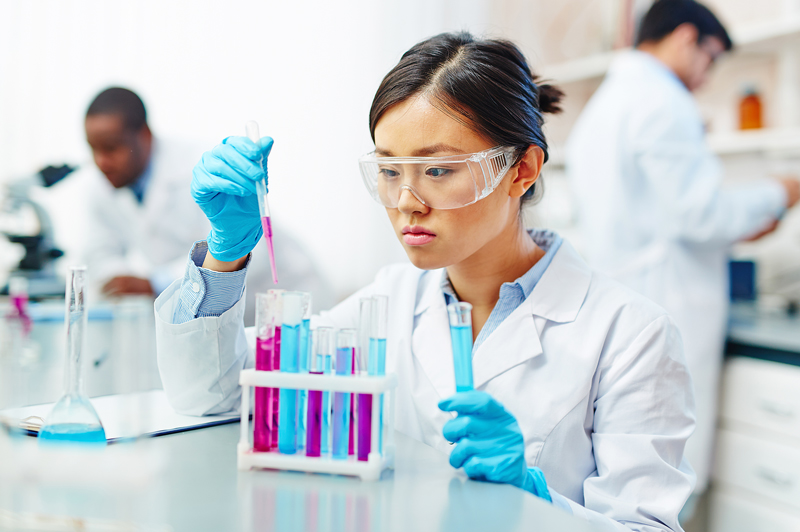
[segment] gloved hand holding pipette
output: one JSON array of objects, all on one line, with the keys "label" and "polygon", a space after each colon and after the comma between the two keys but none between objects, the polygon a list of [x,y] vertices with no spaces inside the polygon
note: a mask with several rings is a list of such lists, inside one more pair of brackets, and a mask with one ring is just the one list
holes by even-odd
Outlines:
[{"label": "gloved hand holding pipette", "polygon": [[247,137],[229,137],[209,152],[204,153],[200,161],[194,168],[191,189],[193,197],[211,223],[211,230],[207,238],[209,253],[219,261],[231,262],[243,257],[252,251],[263,234],[259,211],[256,185],[257,181],[268,181],[266,161],[273,145],[273,138],[265,137],[260,140],[260,148]]},{"label": "gloved hand holding pipette", "polygon": [[498,402],[489,393],[473,390],[456,394],[439,402],[439,408],[444,411],[455,411],[459,416],[447,422],[443,428],[443,434],[446,439],[456,444],[450,456],[450,464],[456,468],[463,467],[468,476],[473,479],[515,485],[547,501],[551,499],[543,473],[536,467],[528,468],[524,455],[525,447],[523,435],[515,418]]}]

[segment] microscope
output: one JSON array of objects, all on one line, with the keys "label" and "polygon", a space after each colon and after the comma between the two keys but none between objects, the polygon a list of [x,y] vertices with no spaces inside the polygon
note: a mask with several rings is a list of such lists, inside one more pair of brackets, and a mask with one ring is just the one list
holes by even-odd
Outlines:
[{"label": "microscope", "polygon": [[[64,253],[54,245],[52,225],[47,211],[30,198],[30,189],[37,186],[49,187],[61,180],[76,168],[63,165],[59,167],[48,166],[32,176],[12,182],[7,187],[5,198],[0,196],[0,234],[10,242],[22,245],[25,253],[19,263],[10,273],[9,277],[25,277],[28,281],[28,294],[31,299],[39,299],[49,297],[63,297],[65,290],[64,280],[55,273],[54,261]],[[0,294],[9,294],[7,285],[0,290]]]}]

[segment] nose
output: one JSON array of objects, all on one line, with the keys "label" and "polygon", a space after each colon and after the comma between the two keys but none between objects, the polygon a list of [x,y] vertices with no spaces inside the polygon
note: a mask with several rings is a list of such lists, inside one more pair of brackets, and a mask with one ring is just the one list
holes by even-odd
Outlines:
[{"label": "nose", "polygon": [[405,184],[401,189],[397,207],[399,211],[405,214],[427,214],[431,208],[426,205],[418,198],[410,187]]}]

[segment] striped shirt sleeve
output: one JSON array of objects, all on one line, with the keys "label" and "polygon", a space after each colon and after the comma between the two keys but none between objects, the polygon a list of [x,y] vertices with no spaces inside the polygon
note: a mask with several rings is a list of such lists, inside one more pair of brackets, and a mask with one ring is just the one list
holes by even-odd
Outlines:
[{"label": "striped shirt sleeve", "polygon": [[179,294],[173,314],[173,324],[184,323],[200,317],[218,317],[235,305],[243,295],[246,275],[250,260],[249,255],[243,269],[233,272],[217,272],[202,267],[208,248],[206,241],[198,241],[194,245],[190,253]]}]

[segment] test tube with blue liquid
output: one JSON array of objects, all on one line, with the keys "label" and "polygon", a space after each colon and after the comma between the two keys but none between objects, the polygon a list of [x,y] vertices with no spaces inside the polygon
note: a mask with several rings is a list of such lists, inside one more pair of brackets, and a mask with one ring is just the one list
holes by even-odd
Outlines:
[{"label": "test tube with blue liquid", "polygon": [[[385,376],[386,372],[386,340],[388,324],[388,296],[377,295],[373,296],[372,311],[370,322],[370,328],[368,370],[368,375]],[[379,452],[383,451],[382,443],[383,433],[383,395],[381,395],[379,407],[380,409],[379,424],[380,424],[378,432],[379,436],[378,447]]]},{"label": "test tube with blue liquid", "polygon": [[[334,392],[332,439],[332,456],[336,459],[347,459],[349,452],[349,445],[351,402],[351,393]],[[341,329],[337,336],[337,343],[335,367],[335,375],[350,376],[352,372],[352,362],[356,339],[356,331],[352,329]]]},{"label": "test tube with blue liquid", "polygon": [[[306,429],[306,457],[319,457],[321,453],[323,412],[323,391],[310,389],[308,393],[307,424]],[[329,327],[320,327],[312,331],[312,346],[310,358],[308,364],[310,375],[320,375],[324,373],[323,368],[327,347],[331,342],[331,337],[333,333],[333,329]]]},{"label": "test tube with blue liquid", "polygon": [[473,383],[472,360],[473,339],[471,317],[472,305],[465,302],[456,302],[447,306],[449,317],[456,387],[457,392],[474,390]]},{"label": "test tube with blue liquid", "polygon": [[[356,361],[358,375],[368,375],[368,366],[373,298],[360,298],[359,305],[358,341]],[[367,461],[370,452],[371,440],[372,394],[358,394],[357,402],[357,457],[359,461]]]},{"label": "test tube with blue liquid", "polygon": [[[299,351],[301,323],[305,314],[305,309],[310,303],[310,295],[302,292],[284,292],[281,332],[280,372],[299,373]],[[297,407],[298,389],[280,388],[280,409],[278,435],[278,451],[284,454],[295,454],[297,450],[297,430],[298,412]]]},{"label": "test tube with blue liquid", "polygon": [[[312,340],[310,332],[311,304],[311,295],[308,293],[308,303],[305,308],[303,317],[300,328],[299,347],[299,372],[303,374],[309,374],[309,364],[312,353]],[[306,441],[306,415],[308,390],[303,389],[298,391],[297,408],[298,412],[297,435],[297,449],[304,449]]]}]

